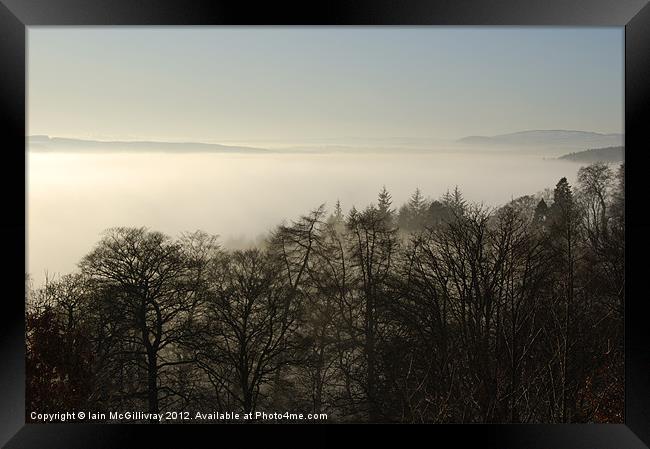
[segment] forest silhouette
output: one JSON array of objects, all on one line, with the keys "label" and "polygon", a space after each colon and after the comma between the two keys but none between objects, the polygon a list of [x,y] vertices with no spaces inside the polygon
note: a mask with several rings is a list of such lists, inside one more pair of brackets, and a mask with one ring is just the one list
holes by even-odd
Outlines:
[{"label": "forest silhouette", "polygon": [[404,205],[395,206],[385,186],[374,204],[345,211],[339,201],[328,211],[324,204],[293,221],[277,226],[262,246],[244,250],[225,250],[216,236],[197,231],[174,238],[146,228],[110,228],[79,263],[78,270],[26,290],[26,415],[29,423],[31,412],[87,411],[206,412],[280,412],[327,413],[329,422],[524,423],[623,422],[624,354],[623,335],[625,218],[624,168],[595,163],[579,169],[575,187],[564,178],[546,192],[520,197],[496,209],[467,202],[458,187],[431,201],[418,189]]}]

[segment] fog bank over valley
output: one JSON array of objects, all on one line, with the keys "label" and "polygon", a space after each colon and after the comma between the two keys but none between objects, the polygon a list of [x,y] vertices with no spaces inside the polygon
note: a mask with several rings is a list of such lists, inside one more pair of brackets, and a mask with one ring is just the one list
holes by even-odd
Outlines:
[{"label": "fog bank over valley", "polygon": [[261,242],[278,224],[295,219],[324,203],[331,212],[339,199],[345,214],[354,206],[361,208],[376,201],[378,191],[385,185],[391,194],[396,208],[408,200],[417,187],[432,201],[458,186],[467,200],[497,207],[521,195],[534,194],[553,187],[562,176],[573,183],[581,162],[557,157],[575,150],[583,137],[583,150],[615,143],[618,137],[593,133],[565,133],[571,140],[563,143],[556,133],[545,133],[549,139],[543,144],[525,145],[523,150],[515,151],[511,145],[485,145],[403,138],[371,140],[353,139],[326,139],[301,142],[227,142],[223,144],[201,143],[95,141],[34,136],[29,139],[28,167],[28,270],[37,286],[44,280],[46,271],[51,275],[73,271],[76,264],[99,239],[105,229],[117,226],[144,226],[174,236],[198,229],[220,236],[221,245],[230,248],[244,248]]}]

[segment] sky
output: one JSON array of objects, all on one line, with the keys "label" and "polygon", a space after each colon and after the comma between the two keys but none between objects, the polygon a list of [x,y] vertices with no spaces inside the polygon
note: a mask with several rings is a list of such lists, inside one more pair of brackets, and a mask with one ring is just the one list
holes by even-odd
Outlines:
[{"label": "sky", "polygon": [[610,133],[623,133],[624,28],[468,27],[126,27],[28,27],[28,133],[75,138],[216,142],[292,141],[401,138],[456,139],[469,135],[490,135],[534,129],[570,129]]}]

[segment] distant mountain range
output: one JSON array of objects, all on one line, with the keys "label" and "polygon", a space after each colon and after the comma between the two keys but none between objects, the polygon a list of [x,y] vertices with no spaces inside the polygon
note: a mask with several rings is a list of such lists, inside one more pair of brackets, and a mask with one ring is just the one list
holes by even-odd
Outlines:
[{"label": "distant mountain range", "polygon": [[597,148],[563,155],[559,159],[577,162],[584,162],[588,163],[595,162],[624,162],[624,146],[616,146],[614,147]]},{"label": "distant mountain range", "polygon": [[593,132],[568,130],[531,130],[492,136],[470,136],[459,139],[457,143],[473,147],[486,147],[506,149],[538,149],[553,150],[561,154],[571,150],[585,150],[591,148],[597,148],[619,146],[623,144],[623,134],[605,134]]},{"label": "distant mountain range", "polygon": [[450,143],[438,139],[396,138],[384,139],[380,138],[364,140],[360,138],[350,138],[348,143],[345,139],[309,139],[302,142],[286,142],[283,147],[276,142],[271,141],[271,148],[265,148],[237,145],[228,145],[208,143],[186,142],[140,141],[101,141],[97,140],[53,137],[44,135],[34,135],[28,137],[28,150],[39,152],[98,152],[144,152],[231,153],[373,153],[377,152],[388,153],[393,153],[397,151],[420,152],[430,152],[440,148],[449,149]]},{"label": "distant mountain range", "polygon": [[375,152],[394,152],[398,151],[415,152],[504,150],[511,152],[539,153],[545,156],[557,157],[568,153],[597,148],[618,147],[623,145],[623,134],[603,134],[594,132],[563,130],[534,130],[491,136],[473,136],[465,137],[454,142],[446,142],[429,139],[412,140],[406,139],[386,139],[363,141],[354,141],[351,145],[340,143],[298,145],[290,147],[271,149],[244,146],[189,142],[136,141],[106,141],[53,137],[42,135],[28,136],[28,150],[42,152],[177,152],[200,153],[290,153]]},{"label": "distant mountain range", "polygon": [[238,146],[231,146],[206,143],[184,142],[128,141],[103,141],[79,139],[61,138],[38,135],[28,137],[28,148],[33,151],[72,152],[155,152],[234,153],[265,153],[269,151],[258,148]]}]

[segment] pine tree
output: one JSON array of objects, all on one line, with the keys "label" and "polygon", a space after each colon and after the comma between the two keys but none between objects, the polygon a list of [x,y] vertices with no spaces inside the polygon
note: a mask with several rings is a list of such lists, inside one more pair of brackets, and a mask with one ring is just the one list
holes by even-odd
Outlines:
[{"label": "pine tree", "polygon": [[449,189],[443,196],[442,199],[442,203],[453,211],[456,215],[462,215],[466,208],[467,203],[462,194],[458,186],[455,186],[454,191],[450,193]]},{"label": "pine tree", "polygon": [[390,215],[395,211],[391,208],[392,204],[392,198],[391,194],[387,190],[385,185],[384,185],[378,195],[378,210],[384,214]]},{"label": "pine tree", "polygon": [[355,206],[353,205],[348,215],[347,219],[348,223],[352,223],[356,220],[358,219],[359,213]]},{"label": "pine tree", "polygon": [[413,194],[410,199],[408,204],[414,214],[417,215],[421,213],[425,210],[426,206],[426,202],[418,186]]},{"label": "pine tree", "polygon": [[573,337],[571,322],[572,312],[574,305],[575,273],[576,255],[577,213],[572,191],[567,179],[563,177],[556,185],[554,192],[554,202],[551,208],[552,214],[551,232],[554,236],[554,243],[557,262],[562,268],[562,282],[564,297],[564,302],[562,338],[562,349],[560,361],[561,371],[560,383],[562,392],[561,401],[561,418],[563,422],[570,422],[572,413],[571,406],[570,376],[572,371],[570,343]]},{"label": "pine tree", "polygon": [[337,199],[334,212],[333,214],[333,218],[338,222],[343,220],[343,214],[341,204],[339,199]]},{"label": "pine tree", "polygon": [[533,219],[535,224],[539,226],[543,226],[548,218],[549,209],[546,203],[543,198],[542,198],[536,206]]},{"label": "pine tree", "polygon": [[565,227],[572,219],[574,205],[573,194],[570,186],[565,176],[556,184],[554,192],[554,202],[551,208],[554,223],[561,228]]},{"label": "pine tree", "polygon": [[420,189],[416,188],[415,192],[411,196],[408,202],[400,208],[398,219],[400,228],[410,231],[423,229],[426,224],[428,211],[428,203],[422,194]]},{"label": "pine tree", "polygon": [[392,197],[384,185],[382,189],[378,195],[378,210],[380,215],[385,221],[387,225],[391,226],[393,222],[395,210],[391,208],[392,204]]}]

